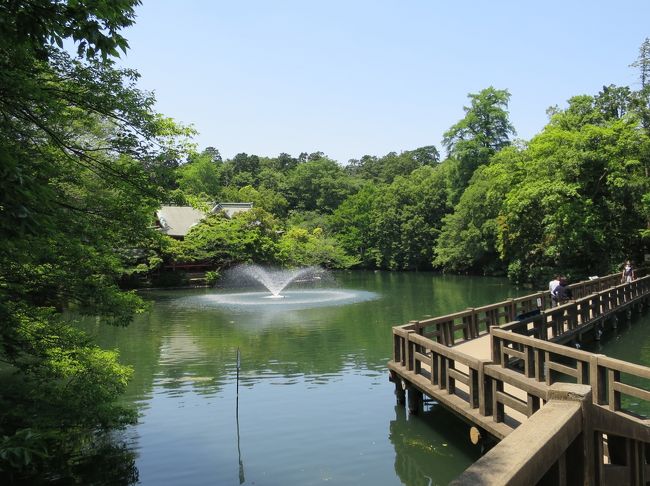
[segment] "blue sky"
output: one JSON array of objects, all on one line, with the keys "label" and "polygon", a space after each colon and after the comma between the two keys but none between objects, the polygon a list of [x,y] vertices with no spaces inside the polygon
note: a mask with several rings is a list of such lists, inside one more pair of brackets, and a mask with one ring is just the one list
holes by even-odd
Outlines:
[{"label": "blue sky", "polygon": [[185,124],[192,124],[200,133],[195,139],[200,149],[213,145],[228,159],[240,152],[265,156],[321,151],[342,163],[365,154],[380,155],[434,144],[440,151],[443,133],[464,116],[463,107],[469,103],[467,96],[489,86],[510,91],[510,118],[521,139],[531,139],[547,122],[546,109],[553,105],[565,106],[567,98],[580,94],[596,94],[604,85],[615,84],[639,88],[637,72],[628,66],[637,58],[639,45],[650,35],[650,0],[587,1],[475,1],[357,0],[297,1],[145,0],[137,10],[136,25],[123,31],[132,47],[120,62],[141,72],[140,88],[155,91],[158,111]]}]

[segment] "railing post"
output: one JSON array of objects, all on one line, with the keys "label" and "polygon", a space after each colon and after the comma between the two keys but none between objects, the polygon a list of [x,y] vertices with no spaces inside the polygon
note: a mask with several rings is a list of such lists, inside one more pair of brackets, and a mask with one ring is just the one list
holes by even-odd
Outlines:
[{"label": "railing post", "polygon": [[[447,373],[447,390],[449,394],[454,394],[455,392],[455,379]],[[455,362],[454,360],[445,358],[446,363],[446,369],[453,369],[454,367]]]},{"label": "railing post", "polygon": [[476,337],[474,334],[474,323],[473,325],[474,317],[474,310],[472,307],[468,307],[467,310],[473,312],[468,316],[463,317],[463,338],[467,341]]},{"label": "railing post", "polygon": [[492,378],[485,373],[485,366],[491,362],[488,360],[480,360],[478,369],[479,391],[479,413],[483,416],[490,416],[493,412]]},{"label": "railing post", "polygon": [[453,331],[450,330],[450,326],[448,321],[441,323],[441,325],[443,333],[443,339],[442,344],[449,346],[453,345]]},{"label": "railing post", "polygon": [[416,329],[413,329],[417,334],[422,335],[424,334],[424,329],[421,325],[420,327],[420,321],[418,320],[412,320],[407,324],[409,325],[415,328]]},{"label": "railing post", "polygon": [[402,354],[403,338],[399,335],[393,331],[393,339],[394,343],[393,350],[393,361],[396,363],[400,363],[404,364],[402,361]]},{"label": "railing post", "polygon": [[480,404],[480,399],[479,370],[475,370],[471,368],[469,370],[469,399],[470,405],[472,409],[478,408]]},{"label": "railing post", "polygon": [[579,484],[590,485],[596,483],[596,463],[602,461],[602,455],[595,461],[594,441],[595,435],[593,428],[592,409],[593,391],[589,386],[560,383],[553,385],[549,392],[549,400],[580,401],[582,420],[582,433],[569,447],[565,453],[570,469],[572,480],[568,484]]},{"label": "railing post", "polygon": [[534,348],[531,346],[524,346],[525,358],[525,364],[524,362],[525,367],[524,371],[526,377],[530,378],[535,377],[536,371],[535,373],[536,367],[535,361],[536,354]]},{"label": "railing post", "polygon": [[573,302],[575,303],[571,304],[567,311],[567,324],[568,330],[572,330],[574,329],[578,326],[577,313],[577,303]]},{"label": "railing post", "polygon": [[439,355],[438,378],[438,385],[441,390],[447,388],[447,380],[448,376],[447,371],[447,360],[443,355]]},{"label": "railing post", "polygon": [[507,322],[511,322],[515,320],[517,314],[516,309],[516,303],[515,305],[514,299],[510,298],[508,300],[507,298],[508,305],[508,309]]},{"label": "railing post", "polygon": [[414,367],[413,347],[414,347],[413,343],[410,340],[410,335],[415,334],[415,330],[406,330],[405,347],[405,363],[408,371],[413,371]]},{"label": "railing post", "polygon": [[492,327],[498,327],[496,326],[490,326],[488,330],[490,334],[491,345],[492,353],[491,352],[492,357],[492,361],[496,364],[502,364],[502,356],[501,349],[502,343],[501,339],[497,337],[492,334]]},{"label": "railing post", "polygon": [[498,393],[503,392],[504,386],[503,382],[497,379],[493,379],[492,384],[492,404],[493,420],[498,423],[503,422],[504,418],[504,404],[498,400]]},{"label": "railing post", "polygon": [[540,382],[545,381],[545,374],[548,372],[545,370],[545,366],[546,360],[545,362],[546,353],[540,349],[536,349],[535,352],[536,356],[535,363],[535,377],[536,381]]},{"label": "railing post", "polygon": [[614,389],[614,383],[620,381],[620,371],[617,370],[607,369],[607,383],[608,401],[609,409],[613,411],[618,411],[621,407],[621,393]]},{"label": "railing post", "polygon": [[431,380],[433,385],[441,386],[439,381],[440,375],[439,376],[440,361],[443,357],[433,351],[432,358]]},{"label": "railing post", "polygon": [[539,317],[533,321],[534,333],[535,337],[542,340],[547,340],[546,321],[547,317],[546,316],[546,311],[542,311]]},{"label": "railing post", "polygon": [[440,330],[440,344],[442,344],[446,346],[449,346],[454,343],[451,339],[449,329],[448,321],[444,321],[444,322],[437,323]]},{"label": "railing post", "polygon": [[528,394],[527,397],[527,416],[529,417],[537,411],[540,407],[540,398],[534,395]]}]

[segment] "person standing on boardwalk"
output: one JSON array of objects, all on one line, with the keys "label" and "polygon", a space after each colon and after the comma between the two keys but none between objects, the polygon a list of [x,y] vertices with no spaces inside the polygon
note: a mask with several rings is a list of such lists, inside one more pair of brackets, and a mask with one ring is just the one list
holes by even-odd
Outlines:
[{"label": "person standing on boardwalk", "polygon": [[632,265],[630,261],[631,260],[627,260],[624,267],[621,277],[621,283],[628,283],[632,282],[635,278],[635,273]]},{"label": "person standing on boardwalk", "polygon": [[560,284],[560,276],[556,275],[553,280],[552,279],[549,283],[549,291],[551,295],[551,307],[556,307],[558,304],[558,302],[556,294],[556,289]]},{"label": "person standing on boardwalk", "polygon": [[559,305],[565,303],[573,298],[571,289],[569,289],[567,282],[566,277],[562,276],[559,279],[559,284],[555,288],[552,295],[554,296],[556,304]]}]

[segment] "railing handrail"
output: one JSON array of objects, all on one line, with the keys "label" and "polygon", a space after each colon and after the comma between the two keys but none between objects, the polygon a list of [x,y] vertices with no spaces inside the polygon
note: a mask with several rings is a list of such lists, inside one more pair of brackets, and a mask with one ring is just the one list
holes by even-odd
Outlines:
[{"label": "railing handrail", "polygon": [[650,368],[645,366],[610,357],[605,355],[598,355],[598,365],[606,368],[632,375],[639,378],[650,379]]},{"label": "railing handrail", "polygon": [[409,337],[411,342],[425,347],[436,353],[441,355],[451,360],[459,362],[473,369],[477,369],[481,361],[480,359],[462,352],[456,349],[438,343],[418,334],[414,334]]},{"label": "railing handrail", "polygon": [[428,325],[435,324],[441,322],[452,320],[472,315],[474,309],[465,309],[467,310],[460,311],[442,316],[424,319],[416,321],[410,321],[415,322],[420,325]]},{"label": "railing handrail", "polygon": [[565,356],[584,361],[589,361],[592,355],[592,353],[570,347],[560,344],[505,330],[497,327],[490,328],[490,334],[494,337],[503,339],[520,344],[528,345],[532,347],[557,354],[561,354]]},{"label": "railing handrail", "polygon": [[[515,321],[516,316],[535,310],[542,312],[558,313],[567,306],[575,303],[582,304],[589,301],[592,296],[605,293],[612,299],[612,292],[616,293],[629,284],[620,284],[620,274],[613,274],[571,284],[567,287],[577,294],[576,299],[571,302],[558,307],[550,308],[550,295],[548,291],[541,290],[534,293],[504,300],[500,302],[467,309],[440,316],[411,321],[401,327],[417,330],[422,335],[427,327],[436,327],[436,331],[429,331],[428,334],[437,336],[438,341],[447,345],[453,345],[456,341],[455,335],[458,330],[463,330],[463,339],[470,340],[488,333],[488,327],[496,324],[505,325]],[[644,280],[647,276],[634,281]]]}]

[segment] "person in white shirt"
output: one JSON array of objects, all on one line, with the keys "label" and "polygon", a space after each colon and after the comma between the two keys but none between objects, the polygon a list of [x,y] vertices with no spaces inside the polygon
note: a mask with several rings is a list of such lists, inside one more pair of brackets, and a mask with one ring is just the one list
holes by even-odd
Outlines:
[{"label": "person in white shirt", "polygon": [[549,283],[549,291],[551,295],[551,307],[554,307],[558,305],[558,302],[557,297],[555,292],[556,288],[560,285],[560,276],[556,275],[553,280],[552,279]]}]

